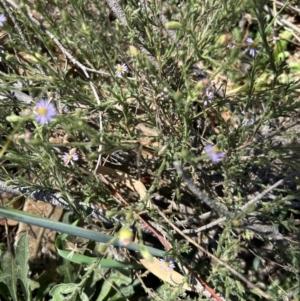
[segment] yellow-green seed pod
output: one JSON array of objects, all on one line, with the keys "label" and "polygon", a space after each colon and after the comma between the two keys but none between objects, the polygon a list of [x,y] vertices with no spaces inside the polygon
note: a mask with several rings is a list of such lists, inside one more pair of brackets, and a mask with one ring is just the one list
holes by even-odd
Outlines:
[{"label": "yellow-green seed pod", "polygon": [[13,60],[16,58],[14,56],[10,54],[6,54],[5,59],[7,61]]},{"label": "yellow-green seed pod", "polygon": [[88,35],[90,35],[90,29],[88,25],[84,23],[82,23],[82,26],[81,26],[84,33]]},{"label": "yellow-green seed pod", "polygon": [[135,47],[131,45],[130,47],[129,45],[129,53],[133,56],[137,56],[139,53],[138,49]]},{"label": "yellow-green seed pod", "polygon": [[66,22],[67,21],[69,21],[69,17],[68,13],[64,10],[62,10],[61,13],[62,20]]},{"label": "yellow-green seed pod", "polygon": [[222,134],[220,134],[217,136],[218,140],[219,141],[223,141],[225,138],[226,137]]},{"label": "yellow-green seed pod", "polygon": [[133,213],[131,211],[127,211],[129,212],[126,212],[125,217],[126,217],[126,221],[132,221],[133,219]]},{"label": "yellow-green seed pod", "polygon": [[21,1],[19,4],[20,9],[21,9],[25,8],[27,3],[25,5],[25,1]]},{"label": "yellow-green seed pod", "polygon": [[187,52],[183,50],[179,50],[178,53],[179,57],[184,57],[188,54],[185,53]]},{"label": "yellow-green seed pod", "polygon": [[165,27],[166,29],[177,30],[181,28],[182,26],[182,24],[176,21],[171,21],[166,23],[165,22]]},{"label": "yellow-green seed pod", "polygon": [[37,59],[43,61],[44,59],[44,58],[40,53],[36,52],[35,51],[34,55]]},{"label": "yellow-green seed pod", "polygon": [[133,233],[131,229],[127,227],[123,227],[119,232],[118,235],[118,239],[119,237],[120,242],[123,246],[127,246],[128,245],[132,242],[133,238]]},{"label": "yellow-green seed pod", "polygon": [[222,34],[222,36],[221,34],[217,40],[217,45],[221,45],[223,46],[227,45],[229,41],[228,39],[228,35],[226,34]]},{"label": "yellow-green seed pod", "polygon": [[13,184],[14,183],[10,180],[6,180],[8,181],[5,181],[5,186],[9,186]]},{"label": "yellow-green seed pod", "polygon": [[148,250],[144,245],[140,244],[140,252],[142,256],[142,257],[148,261],[152,262],[153,258],[153,257],[149,252]]},{"label": "yellow-green seed pod", "polygon": [[188,158],[189,156],[189,151],[187,149],[183,149],[181,153],[181,154],[183,158]]},{"label": "yellow-green seed pod", "polygon": [[109,210],[105,212],[107,217],[112,217],[116,215],[117,213],[118,212],[114,211]]},{"label": "yellow-green seed pod", "polygon": [[234,220],[233,219],[232,224],[234,227],[239,227],[241,224],[242,223],[238,220]]},{"label": "yellow-green seed pod", "polygon": [[23,119],[22,118],[22,117],[15,115],[9,115],[11,116],[7,116],[6,119],[7,121],[12,122],[17,122]]},{"label": "yellow-green seed pod", "polygon": [[104,244],[99,244],[96,248],[96,252],[97,250],[100,254],[104,254],[106,251],[108,247],[108,245]]}]

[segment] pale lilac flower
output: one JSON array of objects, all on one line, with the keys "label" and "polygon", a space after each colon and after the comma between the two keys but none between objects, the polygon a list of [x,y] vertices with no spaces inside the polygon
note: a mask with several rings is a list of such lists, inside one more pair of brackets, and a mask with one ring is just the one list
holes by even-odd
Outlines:
[{"label": "pale lilac flower", "polygon": [[235,49],[236,47],[234,43],[232,42],[231,42],[227,44],[226,48],[229,49]]},{"label": "pale lilac flower", "polygon": [[15,133],[13,136],[12,140],[15,142],[17,142],[19,140],[20,136],[20,134],[19,133]]},{"label": "pale lilac flower", "polygon": [[242,120],[242,125],[245,126],[253,124],[255,121],[255,114],[250,112],[245,112],[244,109],[241,113],[244,117],[243,122]]},{"label": "pale lilac flower", "polygon": [[160,264],[164,270],[165,269],[167,271],[169,271],[174,270],[175,266],[174,262],[173,261],[170,257],[167,257],[163,259],[160,259]]},{"label": "pale lilac flower", "polygon": [[207,90],[206,91],[204,97],[204,106],[206,106],[210,104],[211,104],[212,100],[213,100],[214,96],[213,92],[211,92]]},{"label": "pale lilac flower", "polygon": [[223,159],[225,155],[221,152],[217,146],[209,145],[207,145],[204,149],[207,154],[213,163],[217,163],[218,162],[222,159]]},{"label": "pale lilac flower", "polygon": [[208,87],[208,86],[210,83],[209,79],[206,77],[205,77],[201,79],[202,86],[205,88]]},{"label": "pale lilac flower", "polygon": [[259,51],[258,51],[256,42],[252,41],[254,40],[248,37],[246,40],[247,43],[249,44],[250,48],[249,52],[250,56],[254,57],[255,55],[259,53]]},{"label": "pale lilac flower", "polygon": [[64,155],[62,157],[63,163],[64,161],[65,165],[68,165],[70,163],[72,165],[74,165],[74,161],[77,161],[79,158],[77,153],[76,152],[72,152],[72,150],[68,153],[64,153]]},{"label": "pale lilac flower", "polygon": [[124,64],[120,65],[122,64],[118,64],[115,66],[116,70],[115,75],[120,78],[121,78],[123,73],[127,72],[128,70],[127,66]]},{"label": "pale lilac flower", "polygon": [[2,27],[3,26],[5,21],[7,20],[4,14],[2,12],[0,15],[0,27]]},{"label": "pale lilac flower", "polygon": [[49,101],[45,99],[42,99],[37,102],[34,112],[35,114],[35,120],[41,124],[42,125],[49,123],[55,116],[56,115],[56,111],[55,106],[51,103],[47,102]]},{"label": "pale lilac flower", "polygon": [[30,109],[26,108],[25,110],[20,113],[24,116],[29,116],[32,112]]},{"label": "pale lilac flower", "polygon": [[13,84],[13,86],[17,89],[21,89],[23,85],[22,82],[18,81],[18,82]]},{"label": "pale lilac flower", "polygon": [[28,142],[28,141],[33,139],[33,134],[31,132],[27,131],[25,131],[24,136],[24,141],[27,142]]}]

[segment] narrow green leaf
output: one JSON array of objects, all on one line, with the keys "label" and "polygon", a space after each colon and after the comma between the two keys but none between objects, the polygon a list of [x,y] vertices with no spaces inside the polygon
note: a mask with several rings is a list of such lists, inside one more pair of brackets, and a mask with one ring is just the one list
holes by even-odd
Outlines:
[{"label": "narrow green leaf", "polygon": [[[100,259],[96,257],[91,257],[81,254],[72,253],[71,251],[67,251],[60,249],[61,241],[62,237],[66,238],[66,236],[64,235],[59,235],[56,240],[55,244],[59,255],[65,259],[66,259],[77,264],[80,264],[91,265],[94,261]],[[101,268],[127,268],[144,269],[143,265],[138,264],[129,262],[119,262],[115,260],[109,259],[102,259],[101,258],[100,263]]]},{"label": "narrow green leaf", "polygon": [[105,298],[108,296],[112,288],[111,284],[107,281],[104,281],[103,285],[101,286],[101,290],[97,298],[97,301],[102,301],[108,298]]},{"label": "narrow green leaf", "polygon": [[75,282],[78,276],[77,273],[79,272],[75,268],[72,262],[68,260],[63,260],[63,263],[57,267],[58,272],[63,283],[71,283]]},{"label": "narrow green leaf", "polygon": [[255,257],[253,261],[253,267],[255,271],[257,271],[260,264],[260,258],[259,257]]},{"label": "narrow green leaf", "polygon": [[25,300],[31,301],[30,280],[28,277],[29,269],[28,265],[29,255],[30,257],[29,251],[28,238],[28,234],[27,232],[21,236],[16,247],[16,264],[17,266],[19,279],[21,283],[21,288],[23,292],[24,297],[24,301]]},{"label": "narrow green leaf", "polygon": [[50,301],[65,301],[67,296],[65,295],[68,295],[76,291],[77,289],[77,285],[73,283],[69,283],[67,284],[60,284],[56,285],[50,290],[49,294],[54,298],[50,299]]},{"label": "narrow green leaf", "polygon": [[[63,233],[67,233],[67,234],[81,237],[89,239],[95,241],[104,243],[108,243],[115,246],[122,247],[135,251],[139,251],[140,249],[139,244],[135,243],[130,243],[129,245],[125,246],[121,243],[119,239],[109,235],[103,234],[99,232],[94,231],[77,227],[60,222],[41,217],[22,211],[4,207],[5,206],[0,206],[0,216],[10,219],[19,221],[28,224],[35,225],[41,227],[46,228]],[[146,246],[145,246],[151,255],[156,256],[163,257],[165,252],[161,250]]]},{"label": "narrow green leaf", "polygon": [[6,273],[4,273],[0,275],[0,282],[2,282],[6,283],[6,278],[9,277],[10,277],[10,275]]}]

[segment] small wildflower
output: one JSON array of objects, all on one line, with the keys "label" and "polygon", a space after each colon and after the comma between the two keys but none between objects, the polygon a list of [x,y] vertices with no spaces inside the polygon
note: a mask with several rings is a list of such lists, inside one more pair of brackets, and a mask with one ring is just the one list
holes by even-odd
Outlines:
[{"label": "small wildflower", "polygon": [[16,142],[19,140],[20,136],[20,134],[19,133],[15,133],[12,138],[13,141]]},{"label": "small wildflower", "polygon": [[79,158],[77,153],[72,149],[69,153],[64,153],[63,157],[62,155],[62,161],[66,164],[64,165],[68,165],[70,163],[72,165],[74,165],[74,161],[77,161]]},{"label": "small wildflower", "polygon": [[51,103],[49,103],[46,99],[42,99],[36,104],[35,111],[35,120],[41,124],[43,125],[48,123],[49,122],[54,118],[56,114],[56,110],[54,105]]},{"label": "small wildflower", "polygon": [[258,51],[256,42],[252,41],[254,40],[250,38],[248,38],[247,37],[246,42],[249,44],[250,48],[249,52],[250,56],[254,57],[255,55],[259,53],[259,51]]},{"label": "small wildflower", "polygon": [[28,141],[33,139],[33,134],[31,132],[27,131],[25,131],[24,136],[24,141],[27,142],[28,142]]},{"label": "small wildflower", "polygon": [[175,266],[174,262],[173,261],[170,257],[167,257],[163,259],[160,259],[160,264],[164,270],[165,269],[167,271],[169,271],[174,270]]},{"label": "small wildflower", "polygon": [[245,126],[253,124],[255,121],[255,115],[253,113],[247,112],[245,112],[244,109],[241,113],[244,117],[243,122],[242,120],[242,125]]},{"label": "small wildflower", "polygon": [[70,251],[70,252],[67,257],[67,259],[73,259],[71,258],[75,255],[73,254],[79,254],[77,253],[81,254],[82,252],[82,248],[77,245],[77,243],[74,244],[69,241],[67,241],[67,245],[66,250]]},{"label": "small wildflower", "polygon": [[2,27],[3,26],[5,21],[7,20],[4,14],[2,12],[0,15],[0,27]]},{"label": "small wildflower", "polygon": [[208,87],[210,83],[209,79],[206,77],[205,77],[201,79],[202,84],[204,88]]},{"label": "small wildflower", "polygon": [[115,66],[116,70],[115,75],[120,78],[121,78],[123,73],[127,72],[128,70],[127,66],[125,64],[119,65],[121,64],[117,64],[116,68]]},{"label": "small wildflower", "polygon": [[214,97],[214,94],[213,93],[208,91],[207,89],[204,96],[204,106],[206,106],[210,104],[211,104],[212,101]]},{"label": "small wildflower", "polygon": [[213,163],[217,163],[218,162],[222,159],[224,158],[224,154],[221,152],[217,146],[209,145],[208,144],[205,148],[205,151],[210,158]]},{"label": "small wildflower", "polygon": [[21,115],[26,117],[30,115],[32,112],[31,110],[27,108],[26,110],[25,108],[25,110],[21,112]]},{"label": "small wildflower", "polygon": [[18,81],[18,82],[13,84],[13,86],[17,89],[21,89],[23,85],[22,86],[22,82]]},{"label": "small wildflower", "polygon": [[229,42],[226,47],[228,49],[235,49],[236,47],[236,46],[233,42]]}]

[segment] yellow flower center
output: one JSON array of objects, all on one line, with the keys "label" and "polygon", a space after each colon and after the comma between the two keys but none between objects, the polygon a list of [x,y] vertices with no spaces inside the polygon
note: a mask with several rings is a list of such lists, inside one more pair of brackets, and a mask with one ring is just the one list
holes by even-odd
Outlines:
[{"label": "yellow flower center", "polygon": [[251,45],[252,48],[257,48],[258,45],[258,41],[254,41]]},{"label": "yellow flower center", "polygon": [[216,154],[220,152],[219,148],[216,146],[212,149],[212,152]]},{"label": "yellow flower center", "polygon": [[39,108],[38,107],[37,112],[39,115],[43,115],[43,116],[47,115],[47,108]]},{"label": "yellow flower center", "polygon": [[120,66],[117,66],[117,70],[120,72],[124,71],[123,70],[123,69],[122,65],[118,65]]}]

